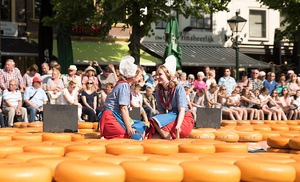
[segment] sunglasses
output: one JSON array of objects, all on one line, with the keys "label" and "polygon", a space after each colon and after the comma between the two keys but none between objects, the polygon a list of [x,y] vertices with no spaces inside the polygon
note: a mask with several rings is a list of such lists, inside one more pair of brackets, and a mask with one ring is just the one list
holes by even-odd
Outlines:
[{"label": "sunglasses", "polygon": [[87,84],[93,84],[93,82],[87,82]]}]

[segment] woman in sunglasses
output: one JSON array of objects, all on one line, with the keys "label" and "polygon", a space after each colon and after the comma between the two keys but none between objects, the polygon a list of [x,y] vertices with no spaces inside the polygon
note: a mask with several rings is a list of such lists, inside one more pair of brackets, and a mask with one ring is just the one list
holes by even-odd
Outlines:
[{"label": "woman in sunglasses", "polygon": [[85,113],[88,117],[88,120],[86,121],[93,122],[98,121],[97,115],[100,111],[100,108],[97,108],[97,97],[98,95],[96,91],[96,86],[93,81],[92,79],[88,79],[86,83],[83,86],[83,90],[81,95],[82,111],[84,115]]}]

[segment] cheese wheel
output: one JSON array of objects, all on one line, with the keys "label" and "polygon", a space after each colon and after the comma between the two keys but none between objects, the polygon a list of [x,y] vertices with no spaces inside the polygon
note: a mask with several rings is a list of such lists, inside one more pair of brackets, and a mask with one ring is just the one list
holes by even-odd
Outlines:
[{"label": "cheese wheel", "polygon": [[16,135],[12,136],[12,140],[15,141],[21,141],[36,142],[42,142],[42,137],[38,135],[28,134],[18,134],[20,135]]},{"label": "cheese wheel", "polygon": [[52,180],[51,174],[51,170],[48,168],[42,165],[33,163],[28,163],[23,162],[19,163],[1,164],[0,165],[0,169],[1,173],[0,177],[0,181],[7,182],[30,182],[34,181],[45,182],[51,182]]},{"label": "cheese wheel", "polygon": [[42,158],[36,158],[30,159],[26,162],[30,163],[34,163],[42,165],[49,168],[51,171],[52,178],[54,179],[54,176],[55,170],[58,164],[63,161],[70,160],[77,160],[75,159],[63,157],[54,157],[46,158],[48,157],[44,157]]},{"label": "cheese wheel", "polygon": [[218,131],[214,132],[215,136],[215,140],[217,140],[229,142],[237,142],[239,140],[239,136],[238,134],[234,132],[229,132]]},{"label": "cheese wheel", "polygon": [[236,120],[238,126],[239,125],[250,125],[250,121],[248,120]]},{"label": "cheese wheel", "polygon": [[85,151],[93,153],[104,153],[106,152],[106,148],[103,146],[98,145],[84,144],[73,144],[75,145],[70,145],[65,148],[65,153],[77,151]]},{"label": "cheese wheel", "polygon": [[274,125],[270,125],[270,127],[272,130],[273,131],[289,131],[289,125],[277,124],[272,124]]},{"label": "cheese wheel", "polygon": [[178,164],[178,165],[183,162],[186,161],[197,161],[199,160],[192,157],[184,156],[179,157],[178,155],[176,158],[173,156],[162,156],[156,155],[158,156],[153,156],[148,159],[147,161],[152,162],[165,163],[174,164]]},{"label": "cheese wheel", "polygon": [[78,129],[78,133],[84,134],[89,133],[95,132],[94,131],[94,129],[90,128],[92,129]]},{"label": "cheese wheel", "polygon": [[266,152],[282,153],[290,153],[290,149],[286,149],[280,148],[282,149],[278,148],[274,148],[270,147],[268,148],[267,148]]},{"label": "cheese wheel", "polygon": [[233,157],[233,156],[231,157],[227,156],[229,157],[218,156],[213,155],[209,156],[202,157],[198,160],[202,161],[211,162],[218,162],[227,164],[231,164],[233,165],[236,161],[240,159],[241,158]]},{"label": "cheese wheel", "polygon": [[271,157],[263,156],[265,157],[250,158],[250,160],[259,162],[262,161],[270,162],[279,163],[285,164],[287,163],[296,162],[296,160],[291,158],[275,157]]},{"label": "cheese wheel", "polygon": [[47,154],[56,154],[62,157],[63,155],[64,157],[65,152],[65,148],[61,146],[49,145],[29,145],[24,147],[24,152],[35,152]]},{"label": "cheese wheel", "polygon": [[253,126],[251,125],[239,125],[241,126],[236,126],[235,129],[237,131],[244,131],[245,132],[250,131],[254,131]]},{"label": "cheese wheel", "polygon": [[237,121],[233,120],[222,120],[221,123],[222,126],[232,125],[235,126],[237,125]]},{"label": "cheese wheel", "polygon": [[198,128],[194,130],[205,132],[213,132],[217,130],[214,128]]},{"label": "cheese wheel", "polygon": [[93,123],[91,122],[78,122],[78,129],[93,129]]},{"label": "cheese wheel", "polygon": [[290,164],[293,168],[294,166],[294,168],[296,171],[296,180],[295,178],[294,182],[300,182],[300,163],[298,162],[291,162],[293,163],[288,163],[289,166]]},{"label": "cheese wheel", "polygon": [[300,150],[295,150],[293,149],[289,151],[291,152],[289,153],[294,154],[300,154]]},{"label": "cheese wheel", "polygon": [[53,154],[45,154],[34,152],[36,153],[30,152],[25,152],[23,153],[14,153],[8,154],[4,157],[7,159],[12,159],[21,161],[25,162],[29,160],[30,159],[36,158],[49,157],[60,157],[59,155]]},{"label": "cheese wheel", "polygon": [[276,124],[276,120],[263,120],[264,124]]},{"label": "cheese wheel", "polygon": [[[186,157],[193,159],[197,159],[197,160],[201,158],[206,156],[210,156],[210,154],[206,154],[190,153],[175,153],[168,156],[170,156],[176,158],[182,158],[180,157],[188,158]],[[156,154],[155,156],[157,156]]]},{"label": "cheese wheel", "polygon": [[269,124],[263,124],[259,125],[253,125],[254,132],[255,131],[269,131],[273,130],[271,129]]},{"label": "cheese wheel", "polygon": [[0,128],[0,132],[3,133],[8,133],[15,132],[20,129],[18,128]]},{"label": "cheese wheel", "polygon": [[32,122],[28,124],[27,127],[43,127],[43,122]]},{"label": "cheese wheel", "polygon": [[60,162],[57,166],[55,171],[54,178],[56,182],[66,182],[81,181],[96,182],[103,181],[124,182],[125,180],[125,174],[124,169],[120,166],[115,164],[102,162],[103,163],[97,162],[97,163],[90,161],[78,160],[65,160],[67,161]]},{"label": "cheese wheel", "polygon": [[238,131],[237,133],[239,136],[239,142],[255,142],[262,141],[262,134],[258,132],[242,132]]},{"label": "cheese wheel", "polygon": [[277,120],[276,119],[276,124],[283,125],[287,125],[287,121]]},{"label": "cheese wheel", "polygon": [[169,143],[165,142],[161,142],[159,143],[142,143],[142,145],[144,149],[144,153],[147,154],[153,154],[164,155],[168,155],[176,153],[178,153],[178,145],[170,142]]},{"label": "cheese wheel", "polygon": [[142,160],[147,161],[149,158],[154,156],[158,156],[159,155],[149,154],[121,154],[117,156],[124,157],[132,157],[142,159]]},{"label": "cheese wheel", "polygon": [[13,125],[14,128],[20,128],[21,123],[24,123],[22,122],[14,122]]},{"label": "cheese wheel", "polygon": [[[87,160],[92,156],[96,154],[91,152],[85,151],[76,151],[74,152],[69,152],[65,154],[66,159],[67,158],[70,158],[83,160]],[[100,155],[104,155],[106,154],[102,154]],[[105,155],[109,155],[111,154],[107,154]]]},{"label": "cheese wheel", "polygon": [[288,145],[289,143],[289,148],[293,149],[300,150],[300,138],[292,138],[290,139]]},{"label": "cheese wheel", "polygon": [[294,120],[287,120],[286,123],[288,125],[298,125],[298,121]]},{"label": "cheese wheel", "polygon": [[238,143],[227,143],[221,144],[223,143],[217,143],[219,144],[214,144],[216,151],[216,153],[221,152],[243,152],[248,153],[248,146],[246,144]]},{"label": "cheese wheel", "polygon": [[183,169],[179,166],[180,165],[163,163],[153,162],[147,161],[149,162],[141,161],[125,161],[120,164],[120,166],[122,166],[125,171],[126,175],[126,182],[143,181],[143,182],[164,181],[171,181],[175,182],[178,181],[178,182],[182,181],[183,177]]},{"label": "cheese wheel", "polygon": [[278,157],[283,158],[292,158],[296,156],[297,156],[297,155],[289,153],[275,153],[261,152],[262,153],[258,153],[256,154],[260,157],[275,157],[280,158]]},{"label": "cheese wheel", "polygon": [[241,173],[239,169],[239,168],[234,165],[219,162],[205,161],[185,161],[179,165],[183,168],[184,174],[183,182],[203,181],[210,182],[222,182],[226,181],[235,182],[239,182],[241,177]]},{"label": "cheese wheel", "polygon": [[260,120],[250,120],[251,125],[258,125],[265,124],[264,121]]},{"label": "cheese wheel", "polygon": [[16,146],[12,146],[0,145],[0,158],[4,158],[6,155],[16,153],[23,153],[23,147]]},{"label": "cheese wheel", "polygon": [[93,129],[97,129],[97,128],[99,124],[99,122],[93,122]]},{"label": "cheese wheel", "polygon": [[71,141],[50,141],[54,143],[51,145],[60,146],[66,147],[70,145],[78,144],[78,143]]},{"label": "cheese wheel", "polygon": [[12,136],[10,135],[3,134],[5,135],[1,134],[0,135],[0,143],[3,142],[7,142],[12,141]]},{"label": "cheese wheel", "polygon": [[266,141],[268,137],[276,137],[274,136],[278,137],[277,136],[279,137],[280,136],[279,132],[273,131],[260,131],[260,132],[262,135],[262,140],[265,141]]},{"label": "cheese wheel", "polygon": [[300,125],[289,125],[289,130],[292,131],[300,131]]},{"label": "cheese wheel", "polygon": [[243,160],[239,160],[234,164],[240,169],[241,173],[241,180],[244,181],[266,182],[291,182],[295,180],[296,176],[296,171],[292,166],[285,164],[263,161],[264,160],[258,161],[247,159],[241,159]]},{"label": "cheese wheel", "polygon": [[140,158],[131,156],[132,157],[122,156],[117,155],[119,156],[117,156],[108,154],[106,155],[94,155],[88,158],[88,160],[95,162],[106,162],[116,164],[120,165],[119,164],[125,161],[145,161]]},{"label": "cheese wheel", "polygon": [[290,131],[288,132],[282,132],[281,131],[280,136],[293,138],[296,137],[300,137],[300,133],[297,131]]},{"label": "cheese wheel", "polygon": [[30,124],[26,122],[23,122],[20,124],[20,128],[27,128],[27,125]]},{"label": "cheese wheel", "polygon": [[0,164],[5,164],[16,163],[20,163],[20,161],[12,159],[5,159],[1,158],[0,160]]},{"label": "cheese wheel", "polygon": [[203,144],[193,143],[189,143],[187,144],[180,144],[179,147],[179,152],[182,153],[191,153],[208,154],[214,154],[215,152],[215,146],[211,144]]},{"label": "cheese wheel", "polygon": [[73,134],[65,133],[44,133],[42,136],[42,140],[45,141],[71,141],[71,135]]},{"label": "cheese wheel", "polygon": [[229,158],[233,157],[238,159],[242,159],[254,157],[258,157],[258,155],[252,153],[238,152],[222,152],[220,153],[216,153],[213,155],[211,156],[217,157],[221,157],[225,158],[229,157]]},{"label": "cheese wheel", "polygon": [[189,138],[193,138],[208,139],[215,139],[215,136],[213,132],[200,131],[200,130],[193,129],[189,136]]},{"label": "cheese wheel", "polygon": [[38,133],[43,132],[43,128],[41,127],[32,127],[28,128],[20,128],[15,132],[18,133]]},{"label": "cheese wheel", "polygon": [[142,145],[138,144],[124,143],[111,143],[113,144],[109,144],[105,145],[107,155],[108,154],[118,155],[121,154],[142,154],[144,153],[144,149]]},{"label": "cheese wheel", "polygon": [[289,148],[289,142],[290,138],[288,137],[283,137],[279,136],[281,137],[271,137],[267,138],[267,143],[270,147],[274,148],[278,148],[282,149]]}]

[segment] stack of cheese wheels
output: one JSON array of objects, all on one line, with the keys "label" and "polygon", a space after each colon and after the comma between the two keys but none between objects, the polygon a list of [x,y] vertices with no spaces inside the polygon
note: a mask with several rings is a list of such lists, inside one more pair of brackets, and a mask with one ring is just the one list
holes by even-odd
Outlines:
[{"label": "stack of cheese wheels", "polygon": [[148,162],[142,161],[125,161],[127,162],[123,162],[119,165],[121,165],[125,171],[126,175],[126,182],[143,181],[147,182],[158,181],[168,181],[179,182],[183,180],[183,168],[176,164],[172,164],[146,161]]},{"label": "stack of cheese wheels", "polygon": [[19,146],[12,146],[4,145],[0,145],[0,158],[4,158],[6,155],[16,153],[23,153],[23,147]]},{"label": "stack of cheese wheels", "polygon": [[193,143],[184,143],[179,145],[179,152],[182,153],[192,153],[209,154],[214,154],[215,152],[215,146],[211,144],[207,144]]},{"label": "stack of cheese wheels", "polygon": [[82,134],[87,133],[95,132],[94,131],[93,126],[94,128],[94,126],[92,122],[79,122],[78,125],[78,133],[84,133]]},{"label": "stack of cheese wheels", "polygon": [[184,177],[183,181],[192,181],[203,181],[222,182],[226,181],[235,182],[239,182],[241,177],[241,173],[239,169],[239,168],[234,165],[219,162],[205,161],[185,161],[180,164],[180,165],[183,169],[184,173]]},{"label": "stack of cheese wheels", "polygon": [[286,137],[278,136],[280,137],[271,137],[267,138],[267,143],[271,148],[282,149],[289,149],[289,140],[292,138]]},{"label": "stack of cheese wheels", "polygon": [[230,131],[225,131],[227,130],[221,131],[223,130],[219,130],[215,132],[214,131],[215,136],[215,140],[217,140],[229,142],[237,142],[239,140],[239,136],[236,132]]},{"label": "stack of cheese wheels", "polygon": [[74,145],[70,145],[65,148],[65,153],[77,151],[84,151],[94,153],[102,153],[100,154],[106,153],[106,149],[105,147],[100,145],[84,144],[72,144]]},{"label": "stack of cheese wheels", "polygon": [[42,136],[42,140],[45,141],[71,141],[71,135],[73,134],[65,133],[44,133]]},{"label": "stack of cheese wheels", "polygon": [[64,156],[65,152],[65,147],[61,146],[53,145],[41,144],[43,145],[28,145],[24,147],[24,152],[35,152],[49,154],[56,154],[62,157]]},{"label": "stack of cheese wheels", "polygon": [[51,171],[49,168],[39,164],[34,163],[20,162],[18,163],[0,163],[0,169],[1,173],[0,177],[0,181],[7,182],[28,182],[33,181],[48,182],[52,182]]},{"label": "stack of cheese wheels", "polygon": [[[125,180],[125,173],[124,169],[120,166],[115,164],[103,162],[98,162],[79,160],[67,160],[58,164],[55,171],[54,178],[56,182],[64,182],[81,181],[96,182],[103,181],[124,182]],[[69,171],[74,171],[72,172]]]},{"label": "stack of cheese wheels", "polygon": [[239,142],[257,142],[262,141],[262,134],[258,132],[245,132],[237,131],[237,133],[239,136]]},{"label": "stack of cheese wheels", "polygon": [[296,176],[296,170],[291,165],[278,163],[274,162],[269,162],[261,160],[261,161],[257,160],[247,159],[241,159],[243,160],[239,160],[234,164],[240,169],[241,173],[241,180],[244,181],[253,181],[274,182],[292,182],[295,180]]},{"label": "stack of cheese wheels", "polygon": [[248,146],[246,144],[240,143],[218,143],[214,144],[216,151],[216,153],[223,152],[241,152],[248,153]]},{"label": "stack of cheese wheels", "polygon": [[106,153],[115,155],[124,154],[143,154],[144,152],[144,148],[141,144],[127,143],[111,143],[113,144],[109,144],[105,145],[106,151]]},{"label": "stack of cheese wheels", "polygon": [[167,155],[174,154],[174,153],[178,153],[178,145],[171,142],[160,142],[156,143],[146,142],[147,143],[142,143],[142,145],[144,148],[144,153],[149,154]]},{"label": "stack of cheese wheels", "polygon": [[27,125],[30,124],[26,122],[23,122],[20,124],[20,128],[27,128]]}]

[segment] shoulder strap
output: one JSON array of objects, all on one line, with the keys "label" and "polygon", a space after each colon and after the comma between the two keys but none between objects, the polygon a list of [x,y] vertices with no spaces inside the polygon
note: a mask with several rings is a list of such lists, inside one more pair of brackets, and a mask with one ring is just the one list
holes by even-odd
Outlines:
[{"label": "shoulder strap", "polygon": [[36,95],[37,91],[36,89],[35,93],[28,99],[30,100]]}]

